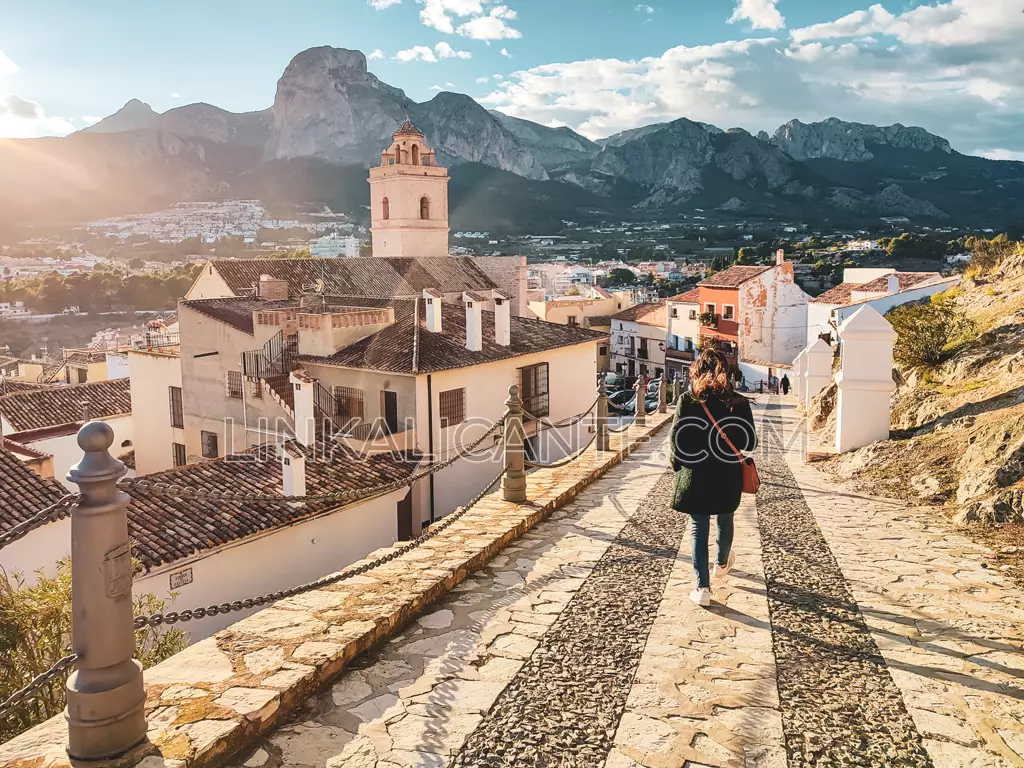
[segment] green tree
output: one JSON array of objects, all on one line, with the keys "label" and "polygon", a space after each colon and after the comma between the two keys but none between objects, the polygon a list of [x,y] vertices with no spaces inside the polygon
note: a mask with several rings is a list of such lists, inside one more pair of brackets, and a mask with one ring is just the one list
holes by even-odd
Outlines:
[{"label": "green tree", "polygon": [[[38,675],[49,669],[69,652],[71,625],[71,574],[70,561],[62,561],[54,578],[37,571],[38,582],[29,587],[17,573],[11,577],[0,576],[0,701],[7,698]],[[0,740],[6,741],[19,733],[60,713],[65,705],[64,680],[58,677],[43,688],[37,697],[25,703],[0,724]],[[182,650],[187,644],[186,634],[180,630],[150,627],[136,632],[136,656],[145,667],[151,666]],[[134,599],[134,613],[138,615],[164,611],[167,603],[151,595],[144,595]]]},{"label": "green tree", "polygon": [[944,260],[946,253],[946,244],[933,236],[925,234],[909,233],[902,233],[901,235],[888,241],[886,245],[886,249],[889,256],[894,259],[931,260]]},{"label": "green tree", "polygon": [[975,336],[974,324],[960,312],[948,296],[938,294],[929,301],[902,305],[891,310],[887,316],[898,336],[894,349],[894,360],[905,367],[933,367],[940,363],[957,348]]},{"label": "green tree", "polygon": [[631,270],[623,268],[616,268],[611,270],[605,279],[605,284],[609,286],[632,285],[636,283],[636,276]]},{"label": "green tree", "polygon": [[738,264],[754,264],[758,257],[757,249],[750,247],[741,247],[738,251],[735,263]]}]

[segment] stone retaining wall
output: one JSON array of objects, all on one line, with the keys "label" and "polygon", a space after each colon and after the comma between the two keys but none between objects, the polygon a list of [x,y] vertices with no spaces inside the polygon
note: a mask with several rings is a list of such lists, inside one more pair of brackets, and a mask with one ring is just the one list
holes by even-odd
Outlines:
[{"label": "stone retaining wall", "polygon": [[[528,502],[519,505],[501,500],[499,492],[487,496],[451,527],[407,554],[372,571],[326,588],[284,600],[236,623],[145,672],[149,741],[119,760],[97,765],[188,768],[217,765],[285,718],[312,693],[342,672],[355,656],[394,636],[409,622],[524,533],[568,502],[671,420],[671,414],[653,414],[645,427],[631,426],[627,431],[611,435],[611,452],[586,451],[579,460],[559,470],[538,470],[528,476]],[[70,765],[66,752],[66,723],[59,716],[0,746],[0,765],[20,768]],[[367,561],[386,553],[387,549],[368,554]]]}]

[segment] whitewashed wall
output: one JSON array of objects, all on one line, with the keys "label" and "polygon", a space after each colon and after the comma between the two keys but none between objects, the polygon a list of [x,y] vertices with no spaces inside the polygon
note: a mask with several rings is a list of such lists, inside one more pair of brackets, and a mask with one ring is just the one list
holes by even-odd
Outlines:
[{"label": "whitewashed wall", "polygon": [[135,449],[136,468],[139,476],[173,468],[172,443],[185,443],[185,432],[183,428],[171,428],[169,386],[182,387],[181,365],[179,356],[143,351],[132,351],[128,353],[133,411],[132,415]]},{"label": "whitewashed wall", "polygon": [[741,358],[752,361],[790,364],[806,345],[809,296],[794,281],[792,264],[788,262],[763,273],[755,279],[747,281],[740,287],[739,330]]},{"label": "whitewashed wall", "polygon": [[870,306],[883,316],[890,310],[901,305],[921,300],[953,288],[961,282],[961,277],[954,277],[935,284],[908,290],[897,294],[885,296],[862,303],[836,309],[836,323],[840,326],[859,309],[865,306]]}]

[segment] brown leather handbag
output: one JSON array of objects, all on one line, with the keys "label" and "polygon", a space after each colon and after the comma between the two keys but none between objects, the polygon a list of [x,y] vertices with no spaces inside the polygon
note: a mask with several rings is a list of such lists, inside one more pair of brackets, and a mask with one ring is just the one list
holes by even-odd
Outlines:
[{"label": "brown leather handbag", "polygon": [[701,404],[711,422],[728,445],[741,461],[742,467],[742,492],[749,494],[756,494],[760,485],[760,480],[757,468],[753,458],[747,457],[737,449],[714,418],[707,407],[706,403],[701,400]]}]

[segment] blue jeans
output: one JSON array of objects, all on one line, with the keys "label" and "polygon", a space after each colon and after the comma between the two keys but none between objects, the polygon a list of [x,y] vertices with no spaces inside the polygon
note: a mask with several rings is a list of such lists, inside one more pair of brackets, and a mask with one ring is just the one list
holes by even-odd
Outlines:
[{"label": "blue jeans", "polygon": [[[711,588],[710,579],[708,549],[711,515],[691,515],[692,551],[692,562],[697,581],[698,588]],[[721,565],[727,564],[732,545],[734,533],[734,515],[730,514],[716,515],[717,525],[717,551],[716,562]]]}]

